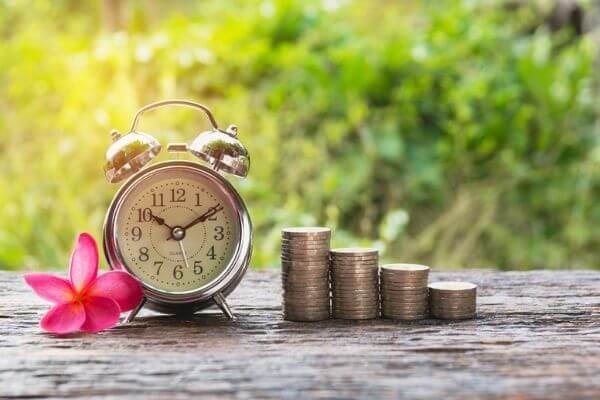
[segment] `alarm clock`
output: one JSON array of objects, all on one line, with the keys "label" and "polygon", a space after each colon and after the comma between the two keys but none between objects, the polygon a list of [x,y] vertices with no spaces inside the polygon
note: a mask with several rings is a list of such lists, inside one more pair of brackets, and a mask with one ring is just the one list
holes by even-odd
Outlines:
[{"label": "alarm clock", "polygon": [[[252,252],[252,226],[248,211],[240,195],[224,177],[222,172],[245,178],[249,170],[250,160],[247,150],[237,138],[237,128],[232,125],[225,129],[219,128],[210,110],[204,105],[186,100],[166,100],[146,105],[135,114],[129,133],[122,135],[117,131],[112,132],[113,142],[106,153],[105,176],[110,183],[124,182],[112,200],[105,219],[103,241],[104,251],[111,269],[126,271],[140,281],[145,296],[139,306],[128,315],[125,321],[132,321],[142,307],[169,314],[191,313],[216,304],[228,318],[235,318],[225,299],[238,285],[246,272]],[[192,153],[200,162],[185,161],[176,159],[148,165],[161,151],[162,146],[155,138],[137,130],[138,121],[146,111],[167,106],[186,106],[204,112],[213,128],[201,133],[190,143],[169,143],[166,150],[171,153]]]}]

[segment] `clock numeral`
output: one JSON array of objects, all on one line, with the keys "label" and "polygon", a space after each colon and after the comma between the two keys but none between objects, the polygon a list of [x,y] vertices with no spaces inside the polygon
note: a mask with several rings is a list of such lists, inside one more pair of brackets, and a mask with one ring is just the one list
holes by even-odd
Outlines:
[{"label": "clock numeral", "polygon": [[138,218],[138,222],[150,222],[152,219],[152,212],[150,208],[145,208],[143,209],[139,208],[138,210],[137,208]]},{"label": "clock numeral", "polygon": [[139,250],[139,254],[138,259],[143,262],[148,261],[149,258],[148,249],[147,247],[141,247]]},{"label": "clock numeral", "polygon": [[182,279],[183,275],[183,270],[182,272],[183,266],[181,265],[176,265],[173,270],[173,278],[177,280],[178,280]]},{"label": "clock numeral", "polygon": [[133,227],[131,231],[132,236],[132,240],[137,242],[138,241],[141,239],[142,235],[142,233],[141,228],[136,226],[137,227]]},{"label": "clock numeral", "polygon": [[203,268],[201,264],[201,261],[199,260],[194,262],[194,274],[199,275],[203,273]]},{"label": "clock numeral", "polygon": [[162,193],[152,193],[152,206],[156,207],[160,207],[164,206],[164,194]]},{"label": "clock numeral", "polygon": [[215,260],[216,258],[216,256],[214,246],[211,246],[207,254],[207,256],[211,258],[211,260]]},{"label": "clock numeral", "polygon": [[224,232],[224,227],[222,226],[217,226],[214,228],[215,232],[214,239],[218,241],[222,240],[225,237]]},{"label": "clock numeral", "polygon": [[171,202],[185,202],[185,189],[181,188],[176,188],[178,189],[171,189]]},{"label": "clock numeral", "polygon": [[161,274],[160,273],[161,268],[164,262],[162,261],[155,261],[154,264],[155,267],[157,267],[156,274],[157,275]]},{"label": "clock numeral", "polygon": [[196,198],[195,206],[199,206],[198,207],[202,205],[200,201],[200,193],[195,193],[195,200]]}]

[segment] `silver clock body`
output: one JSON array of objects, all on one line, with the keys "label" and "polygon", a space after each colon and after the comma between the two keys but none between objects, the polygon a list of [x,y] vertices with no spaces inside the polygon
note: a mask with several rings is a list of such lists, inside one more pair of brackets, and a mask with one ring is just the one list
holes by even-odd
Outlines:
[{"label": "silver clock body", "polygon": [[[252,251],[252,227],[250,217],[244,202],[233,186],[218,173],[209,168],[194,162],[186,161],[164,161],[141,170],[127,180],[114,196],[107,213],[104,225],[104,251],[111,269],[125,271],[140,279],[146,299],[146,306],[156,311],[173,314],[190,313],[211,306],[231,293],[240,282],[248,267]],[[139,269],[134,268],[132,261],[126,254],[118,239],[127,232],[120,232],[117,219],[124,205],[133,192],[142,189],[159,174],[171,176],[175,179],[182,175],[195,176],[201,181],[220,192],[220,199],[225,202],[231,215],[231,221],[236,234],[231,252],[226,265],[216,276],[200,286],[181,291],[164,289],[140,275]]]}]

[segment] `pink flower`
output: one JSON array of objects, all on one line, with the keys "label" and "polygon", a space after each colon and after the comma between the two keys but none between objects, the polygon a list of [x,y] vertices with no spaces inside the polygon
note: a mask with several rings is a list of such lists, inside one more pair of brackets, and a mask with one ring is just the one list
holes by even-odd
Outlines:
[{"label": "pink flower", "polygon": [[93,237],[86,233],[81,233],[70,261],[69,280],[48,274],[36,273],[25,274],[24,278],[26,283],[33,289],[38,296],[55,304],[45,315],[42,319],[40,325],[46,331],[58,334],[66,334],[78,331],[89,332],[96,332],[114,327],[117,323],[121,312],[129,311],[136,307],[142,299],[142,291],[139,282],[127,273],[120,271],[111,271],[97,276],[99,259],[97,245]]}]

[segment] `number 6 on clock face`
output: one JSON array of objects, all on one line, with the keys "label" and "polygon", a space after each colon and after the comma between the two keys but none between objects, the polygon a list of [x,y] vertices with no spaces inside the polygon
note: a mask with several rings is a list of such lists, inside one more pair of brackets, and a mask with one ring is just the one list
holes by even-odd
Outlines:
[{"label": "number 6 on clock face", "polygon": [[187,303],[207,299],[242,275],[247,265],[251,249],[250,222],[247,211],[239,195],[220,175],[198,164],[182,161],[168,161],[142,171],[122,187],[111,204],[105,225],[105,250],[111,266],[127,270],[141,281],[149,295],[149,300]]}]

